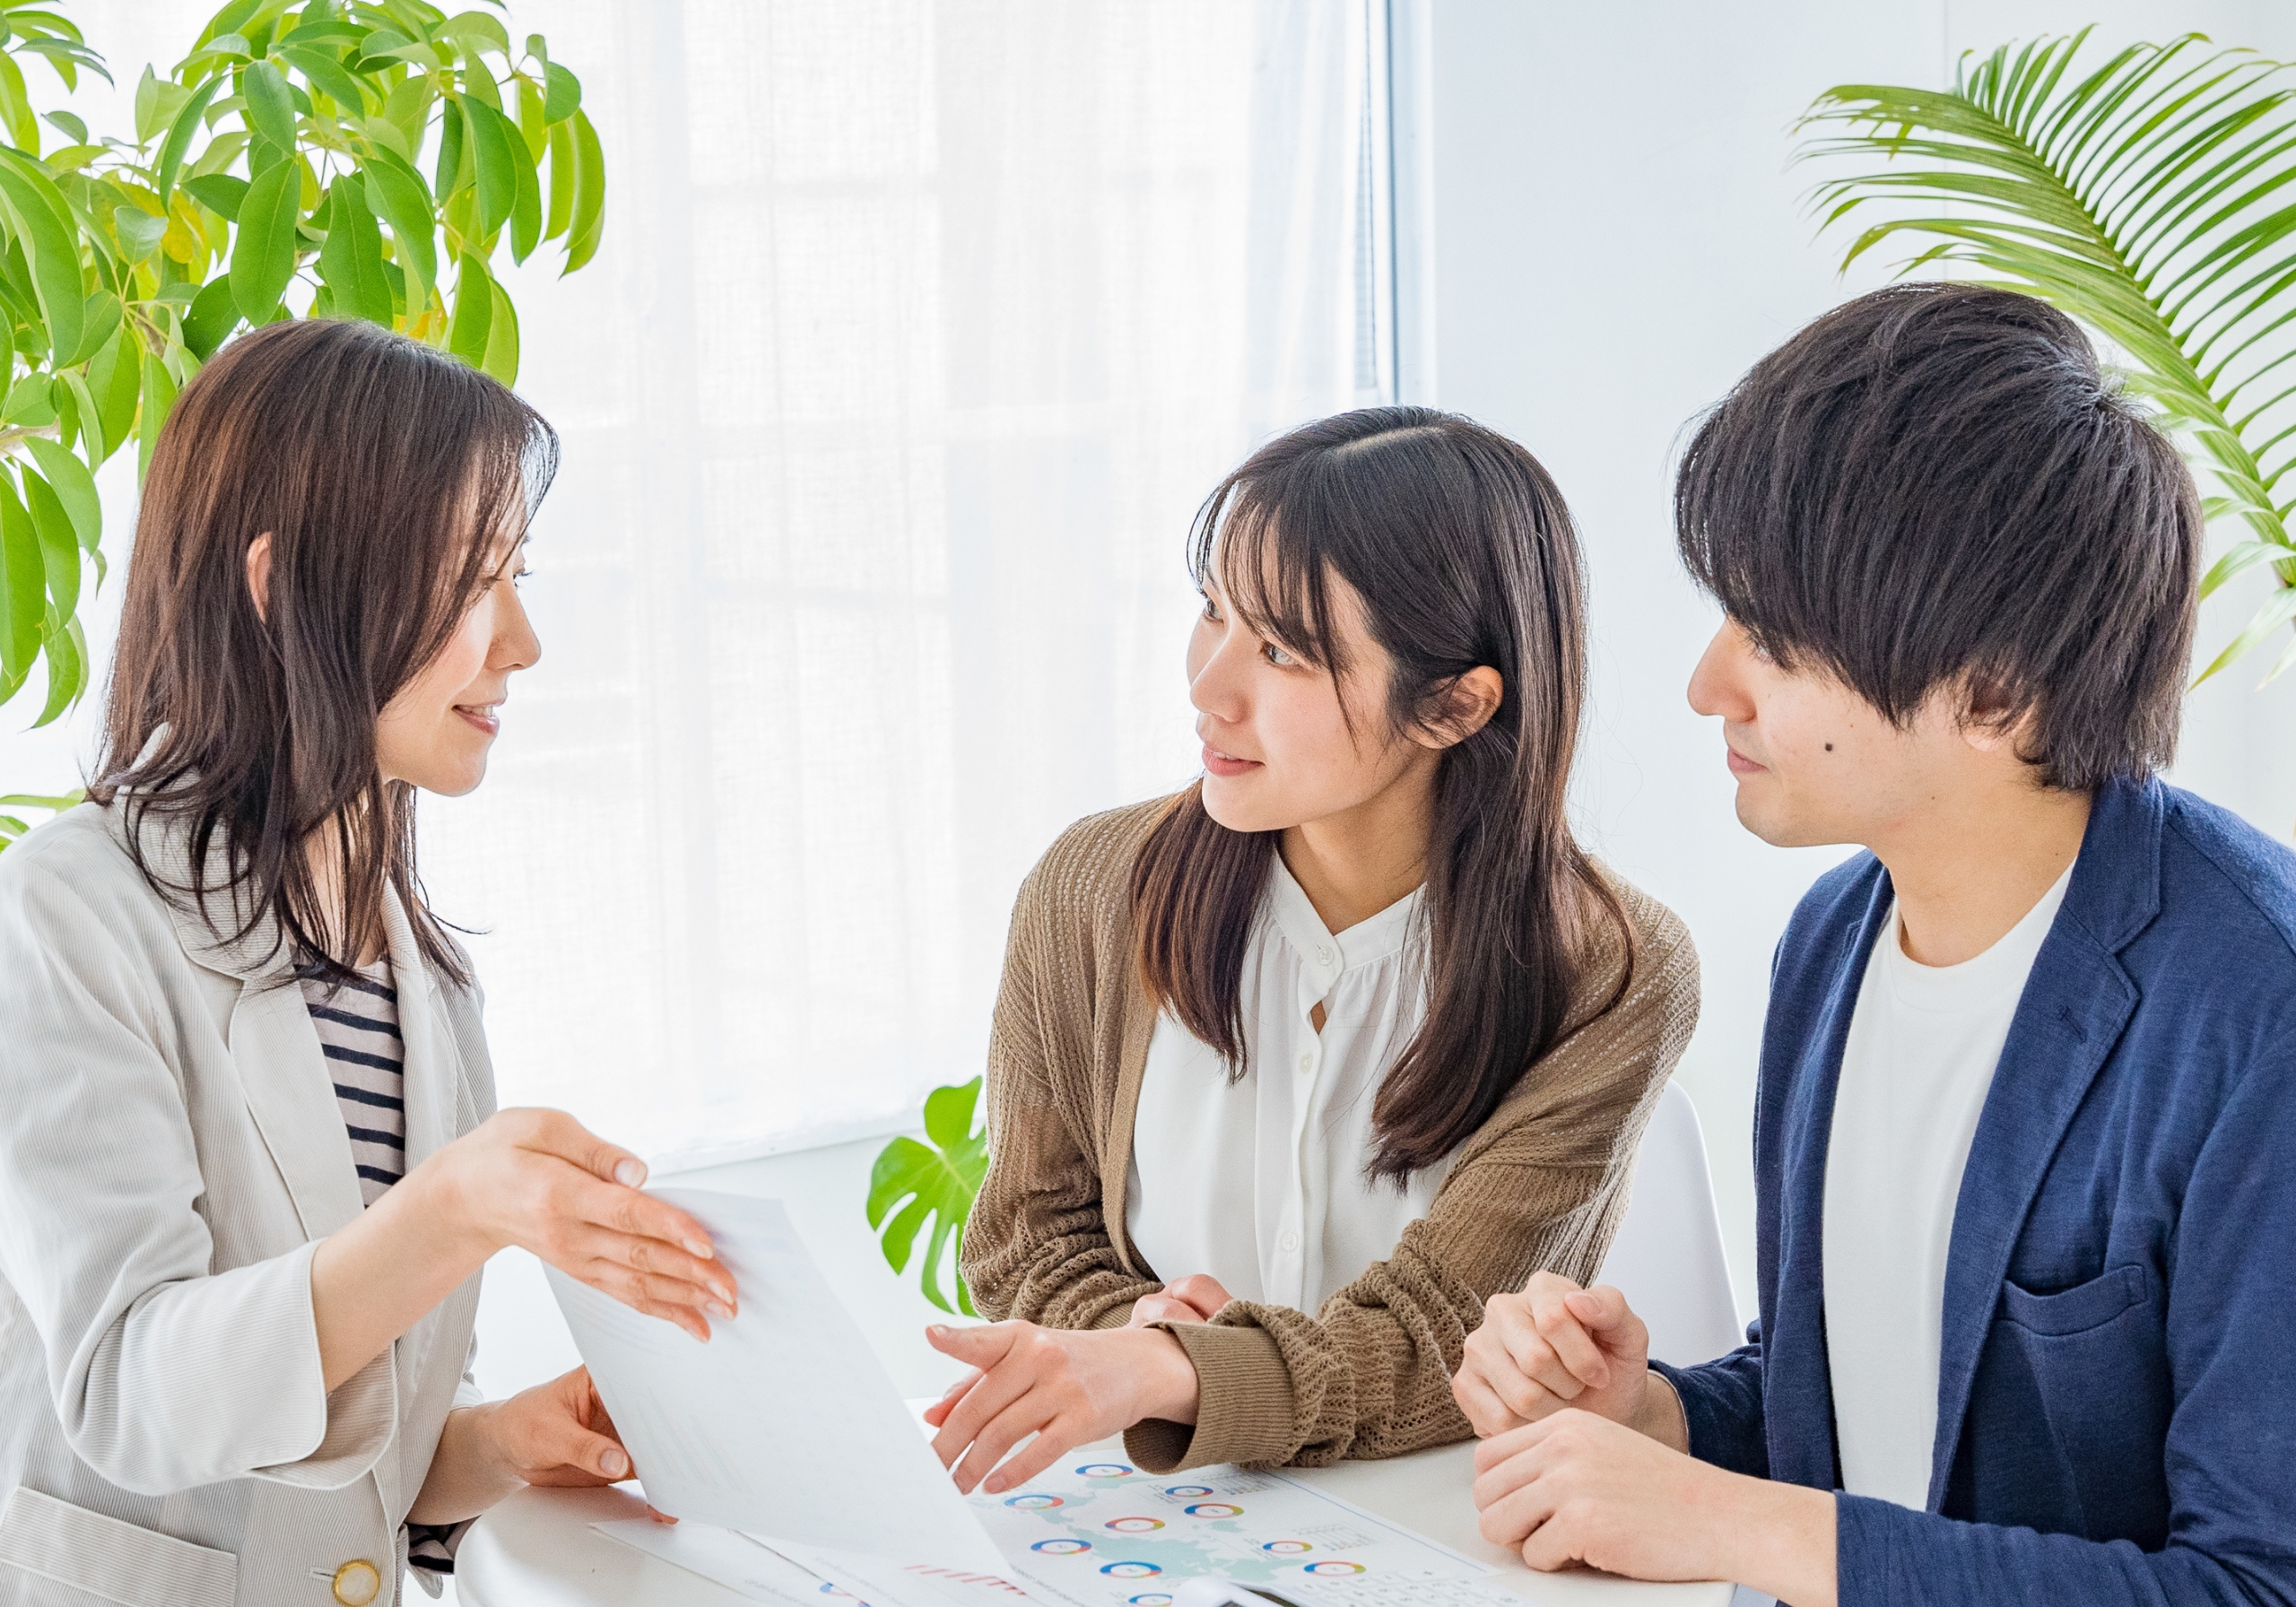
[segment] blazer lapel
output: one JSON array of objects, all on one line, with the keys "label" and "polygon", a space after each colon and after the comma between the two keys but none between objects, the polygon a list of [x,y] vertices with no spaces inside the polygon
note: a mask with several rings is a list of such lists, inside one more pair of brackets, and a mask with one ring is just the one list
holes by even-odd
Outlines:
[{"label": "blazer lapel", "polygon": [[307,1239],[318,1239],[354,1220],[364,1209],[348,1136],[318,1038],[299,986],[289,977],[257,977],[245,980],[230,1021],[229,1043],[250,1111],[293,1202]]},{"label": "blazer lapel", "polygon": [[[291,957],[278,939],[277,923],[267,919],[249,925],[230,886],[228,859],[220,841],[208,847],[203,895],[179,890],[165,899],[179,942],[194,963],[239,981],[242,989],[230,1020],[227,1039],[251,1115],[288,1192],[307,1239],[324,1237],[359,1215],[362,1204],[347,1135],[318,1038],[291,972]],[[170,889],[189,890],[191,854],[180,825],[152,811],[141,816],[138,838],[145,861]],[[123,810],[117,830],[127,829]]]},{"label": "blazer lapel", "polygon": [[2037,957],[2013,1020],[1971,1145],[1956,1202],[1944,1293],[1937,1423],[1927,1507],[1939,1511],[1956,1454],[1980,1354],[1995,1315],[2013,1251],[2050,1160],[2140,999],[2136,988],[2115,957],[2157,914],[2160,842],[2164,799],[2157,784],[2110,784],[2098,794],[2065,902]]},{"label": "blazer lapel", "polygon": [[1780,1224],[1774,1328],[1764,1331],[1765,1396],[1771,1403],[1770,1455],[1771,1477],[1827,1490],[1838,1484],[1830,1371],[1824,1329],[1822,1230],[1826,1167],[1836,1096],[1847,1038],[1874,943],[1893,903],[1889,879],[1877,864],[1863,916],[1845,933],[1833,975],[1797,1066],[1782,1128]]},{"label": "blazer lapel", "polygon": [[386,918],[404,1048],[403,1091],[407,1143],[406,1166],[410,1169],[457,1136],[456,1093],[463,1080],[461,1064],[444,1001],[416,944],[410,921],[396,892],[386,889]]}]

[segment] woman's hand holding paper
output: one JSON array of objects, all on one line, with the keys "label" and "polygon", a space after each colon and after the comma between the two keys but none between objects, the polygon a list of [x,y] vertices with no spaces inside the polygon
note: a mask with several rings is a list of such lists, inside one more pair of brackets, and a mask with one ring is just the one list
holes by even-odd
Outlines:
[{"label": "woman's hand holding paper", "polygon": [[425,1166],[445,1165],[440,1185],[461,1209],[455,1213],[483,1234],[492,1249],[516,1246],[640,1312],[674,1323],[706,1342],[709,1335],[707,1316],[731,1320],[737,1299],[732,1274],[715,1261],[709,1231],[689,1213],[639,1192],[647,1169],[639,1157],[591,1134],[570,1116],[545,1108],[505,1110],[440,1152]]},{"label": "woman's hand holding paper", "polygon": [[448,1416],[430,1474],[409,1515],[411,1522],[451,1524],[484,1510],[522,1485],[587,1488],[608,1485],[632,1477],[636,1470],[586,1368],[578,1368],[499,1402],[456,1410]]},{"label": "woman's hand holding paper", "polygon": [[[1059,1331],[1017,1320],[970,1328],[932,1327],[926,1334],[935,1348],[976,1369],[925,1413],[926,1423],[940,1429],[933,1446],[961,1490],[1001,1493],[1033,1479],[1069,1448],[1118,1433],[1148,1418],[1194,1423],[1198,1403],[1198,1384],[1193,1365],[1176,1339],[1160,1329],[1135,1327],[1092,1332]],[[1034,1439],[1017,1454],[1006,1455],[1033,1434]]]},{"label": "woman's hand holding paper", "polygon": [[647,1172],[639,1158],[592,1134],[570,1116],[544,1108],[504,1110],[423,1160],[363,1212],[320,1243],[311,1265],[312,1299],[325,1384],[330,1392],[358,1371],[501,1248],[516,1247],[644,1314],[670,1321],[706,1342],[709,1315],[730,1320],[736,1311],[735,1281],[715,1256],[708,1231],[691,1215],[639,1191]]}]

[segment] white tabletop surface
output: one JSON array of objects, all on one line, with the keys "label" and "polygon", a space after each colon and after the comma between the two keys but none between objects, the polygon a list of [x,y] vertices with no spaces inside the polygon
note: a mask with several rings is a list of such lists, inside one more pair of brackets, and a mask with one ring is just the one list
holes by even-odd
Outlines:
[{"label": "white tabletop surface", "polygon": [[[473,1527],[457,1551],[457,1594],[463,1607],[740,1607],[748,1600],[741,1594],[596,1533],[589,1523],[645,1515],[641,1500],[621,1490],[564,1490],[529,1489],[505,1500]],[[1729,1607],[1733,1587],[1723,1584],[1652,1585],[1588,1572],[1543,1576],[1526,1569],[1511,1551],[1484,1542],[1477,1533],[1471,1498],[1473,1446],[1467,1443],[1384,1461],[1349,1463],[1321,1470],[1290,1470],[1294,1475],[1502,1570],[1501,1581],[1530,1601],[1553,1607]]]}]

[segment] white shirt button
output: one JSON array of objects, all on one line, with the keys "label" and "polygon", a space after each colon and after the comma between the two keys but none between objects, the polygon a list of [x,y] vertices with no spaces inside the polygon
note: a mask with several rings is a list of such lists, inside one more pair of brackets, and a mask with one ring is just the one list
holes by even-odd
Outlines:
[{"label": "white shirt button", "polygon": [[1290,1253],[1298,1251],[1300,1242],[1299,1235],[1295,1232],[1285,1231],[1279,1239],[1280,1247],[1285,1252]]},{"label": "white shirt button", "polygon": [[1312,1053],[1304,1053],[1300,1056],[1298,1064],[1299,1069],[1303,1074],[1313,1070],[1314,1057]]},{"label": "white shirt button", "polygon": [[1319,962],[1326,967],[1334,963],[1335,956],[1333,949],[1328,945],[1319,945],[1317,951],[1317,956]]}]

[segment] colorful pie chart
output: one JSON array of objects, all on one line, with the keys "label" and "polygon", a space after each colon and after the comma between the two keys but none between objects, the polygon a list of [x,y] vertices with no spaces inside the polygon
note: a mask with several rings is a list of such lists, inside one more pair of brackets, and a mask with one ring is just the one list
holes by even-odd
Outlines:
[{"label": "colorful pie chart", "polygon": [[1164,1493],[1171,1497],[1184,1498],[1206,1497],[1214,1493],[1212,1488],[1199,1485],[1180,1485],[1165,1488]]},{"label": "colorful pie chart", "polygon": [[1135,1471],[1128,1465],[1111,1464],[1082,1464],[1074,1471],[1082,1477],[1097,1479],[1112,1479],[1130,1476]]},{"label": "colorful pie chart", "polygon": [[1358,1563],[1340,1560],[1326,1560],[1306,1565],[1302,1571],[1310,1575],[1329,1576],[1344,1576],[1361,1574],[1367,1571],[1365,1566]]},{"label": "colorful pie chart", "polygon": [[1241,1516],[1244,1509],[1237,1505],[1217,1502],[1200,1502],[1187,1506],[1184,1510],[1187,1515],[1197,1517],[1213,1519],[1231,1518]]},{"label": "colorful pie chart", "polygon": [[1030,1493],[1009,1498],[1004,1504],[1009,1507],[1022,1510],[1043,1510],[1064,1505],[1062,1497],[1047,1493]]},{"label": "colorful pie chart", "polygon": [[1072,1555],[1091,1551],[1090,1542],[1072,1537],[1061,1537],[1035,1542],[1031,1549],[1034,1551],[1048,1555]]},{"label": "colorful pie chart", "polygon": [[1144,1533],[1165,1527],[1163,1521],[1145,1516],[1126,1516],[1107,1521],[1104,1526],[1112,1531],[1124,1533]]},{"label": "colorful pie chart", "polygon": [[1264,1542],[1262,1550],[1278,1555],[1293,1555],[1304,1553],[1314,1549],[1309,1542],[1295,1540],[1283,1540]]},{"label": "colorful pie chart", "polygon": [[1127,1598],[1128,1607],[1170,1607],[1173,1598],[1168,1594],[1151,1593]]},{"label": "colorful pie chart", "polygon": [[1144,1561],[1132,1560],[1114,1562],[1104,1566],[1100,1570],[1103,1575],[1120,1579],[1143,1578],[1156,1576],[1162,1571],[1159,1566]]}]

